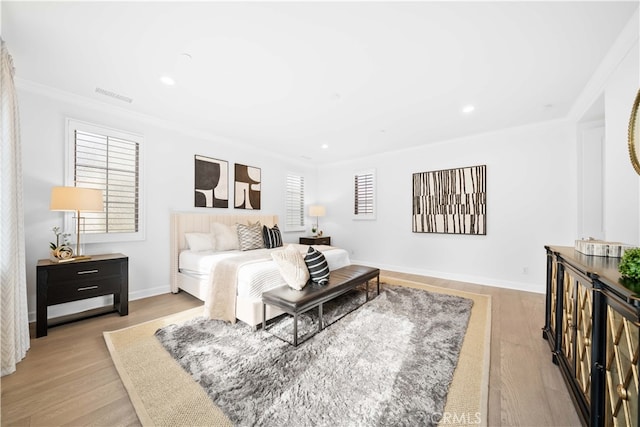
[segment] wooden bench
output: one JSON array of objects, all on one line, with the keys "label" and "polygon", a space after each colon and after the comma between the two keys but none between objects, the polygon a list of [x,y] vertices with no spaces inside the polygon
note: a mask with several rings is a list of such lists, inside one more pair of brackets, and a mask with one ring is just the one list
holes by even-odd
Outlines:
[{"label": "wooden bench", "polygon": [[293,327],[293,345],[298,346],[297,328],[298,315],[317,307],[319,311],[319,321],[318,332],[323,329],[323,304],[349,291],[366,282],[366,303],[368,299],[369,281],[376,278],[377,282],[377,294],[380,294],[379,269],[360,265],[350,265],[330,272],[329,284],[320,285],[310,282],[301,290],[296,290],[286,285],[272,289],[262,294],[263,308],[263,317],[262,328],[266,331],[266,305],[274,306],[293,316],[294,320]]}]

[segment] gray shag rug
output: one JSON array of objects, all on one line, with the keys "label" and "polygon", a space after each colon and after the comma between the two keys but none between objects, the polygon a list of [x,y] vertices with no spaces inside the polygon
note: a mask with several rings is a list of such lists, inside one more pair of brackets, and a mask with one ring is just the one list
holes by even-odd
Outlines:
[{"label": "gray shag rug", "polygon": [[[382,293],[295,348],[270,333],[287,334],[289,319],[283,319],[282,325],[276,323],[265,331],[256,331],[240,322],[234,325],[200,317],[179,325],[171,325],[158,330],[156,336],[165,348],[204,389],[215,403],[235,425],[295,426],[408,425],[436,425],[445,406],[447,393],[456,366],[469,318],[473,301],[465,298],[409,288],[385,286]],[[362,296],[349,294],[331,306],[325,305],[325,321],[329,321],[352,308]],[[316,310],[300,322],[301,335],[314,329],[314,317]]]}]

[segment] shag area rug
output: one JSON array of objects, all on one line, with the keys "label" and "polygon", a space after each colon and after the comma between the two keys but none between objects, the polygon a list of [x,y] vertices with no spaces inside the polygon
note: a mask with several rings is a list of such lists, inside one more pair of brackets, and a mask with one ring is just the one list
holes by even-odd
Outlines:
[{"label": "shag area rug", "polygon": [[434,414],[442,413],[473,303],[470,299],[413,289],[397,287],[387,288],[377,297],[296,348],[262,331],[256,331],[241,322],[231,325],[221,321],[198,318],[181,325],[169,325],[155,334],[167,350],[200,385],[235,425],[252,426],[318,425],[325,426],[375,425],[433,425]]},{"label": "shag area rug", "polygon": [[[264,331],[256,332],[240,323],[234,326],[201,318],[201,308],[171,317],[177,323],[169,325],[170,319],[160,319],[149,324],[104,334],[109,349],[142,423],[146,425],[178,424],[187,425],[377,425],[382,424],[425,425],[465,423],[466,416],[477,422],[486,419],[486,407],[490,326],[490,299],[485,296],[403,282],[409,286],[427,288],[436,292],[385,286],[381,295],[343,318],[296,348]],[[181,368],[152,336],[154,327],[162,327],[156,334],[185,369]],[[468,339],[465,335],[470,312],[472,316],[469,326],[475,337]],[[461,345],[464,349],[459,361],[465,366],[456,366]],[[448,399],[446,394],[454,377]],[[313,319],[308,320],[313,329]]]}]

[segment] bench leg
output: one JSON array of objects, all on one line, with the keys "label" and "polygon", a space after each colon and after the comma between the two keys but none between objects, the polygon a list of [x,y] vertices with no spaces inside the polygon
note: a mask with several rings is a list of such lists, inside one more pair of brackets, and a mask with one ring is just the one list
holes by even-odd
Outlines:
[{"label": "bench leg", "polygon": [[297,347],[297,343],[298,343],[297,339],[298,337],[297,330],[298,314],[296,313],[294,313],[294,317],[293,334],[294,337],[293,342],[294,347]]},{"label": "bench leg", "polygon": [[319,323],[318,332],[320,332],[323,328],[323,305],[322,303],[318,305],[319,309]]},{"label": "bench leg", "polygon": [[262,325],[262,329],[265,330],[266,330],[266,304],[263,303],[263,310]]},{"label": "bench leg", "polygon": [[367,303],[369,299],[368,295],[370,294],[368,294],[369,290],[369,283],[368,279],[365,283],[366,289],[365,303],[366,301]]},{"label": "bench leg", "polygon": [[380,283],[379,274],[377,277],[377,295],[380,295]]}]

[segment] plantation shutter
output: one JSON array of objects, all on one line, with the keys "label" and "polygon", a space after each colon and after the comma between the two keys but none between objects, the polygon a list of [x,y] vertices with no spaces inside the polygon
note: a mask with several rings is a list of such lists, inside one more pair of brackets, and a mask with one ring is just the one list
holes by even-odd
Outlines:
[{"label": "plantation shutter", "polygon": [[354,174],[354,218],[359,219],[375,219],[375,171],[365,171]]},{"label": "plantation shutter", "polygon": [[288,174],[286,179],[285,216],[285,229],[288,231],[299,231],[304,230],[304,178],[305,177],[293,174]]},{"label": "plantation shutter", "polygon": [[74,182],[75,186],[99,189],[103,191],[105,204],[105,212],[93,213],[86,212],[81,215],[85,218],[84,233],[135,233],[139,231],[139,214],[140,210],[139,195],[139,169],[140,147],[138,142],[102,134],[83,131],[74,129]]}]

